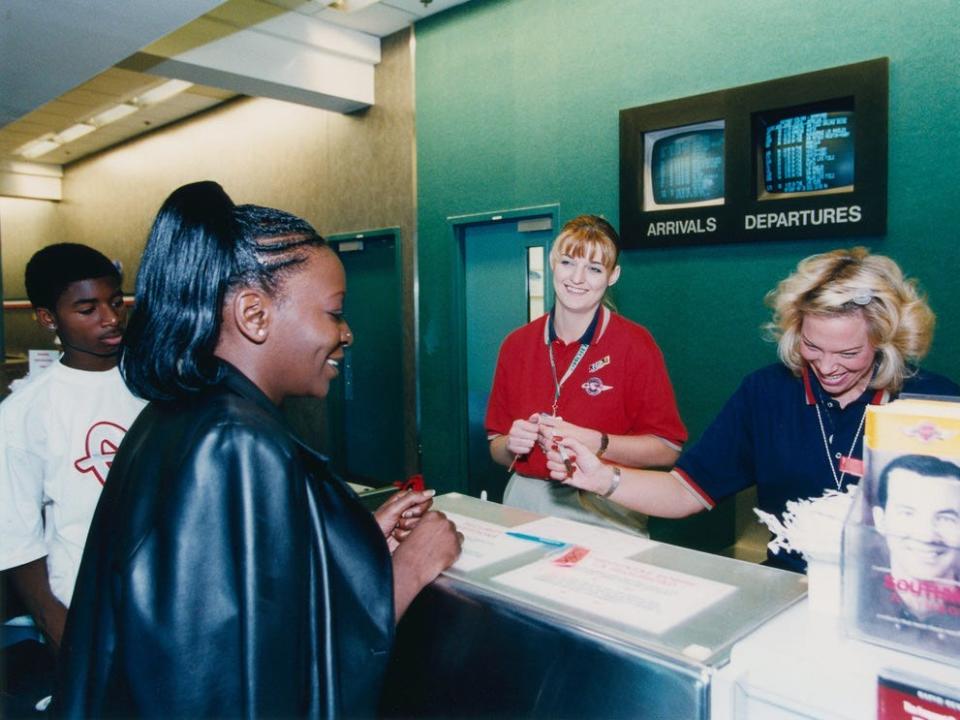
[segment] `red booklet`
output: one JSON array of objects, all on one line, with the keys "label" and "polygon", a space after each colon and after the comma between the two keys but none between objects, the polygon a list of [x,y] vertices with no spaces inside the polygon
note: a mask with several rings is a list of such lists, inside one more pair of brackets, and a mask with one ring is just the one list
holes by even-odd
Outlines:
[{"label": "red booklet", "polygon": [[960,720],[960,700],[938,691],[923,688],[901,680],[880,676],[878,680],[877,711],[877,720],[914,720],[918,718],[933,720]]}]

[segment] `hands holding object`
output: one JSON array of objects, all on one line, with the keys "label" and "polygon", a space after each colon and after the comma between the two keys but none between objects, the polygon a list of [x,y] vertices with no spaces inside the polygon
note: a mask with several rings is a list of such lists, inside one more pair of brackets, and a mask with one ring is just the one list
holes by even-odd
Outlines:
[{"label": "hands holding object", "polygon": [[603,497],[610,497],[620,485],[620,467],[604,463],[580,441],[572,437],[564,438],[556,437],[547,452],[547,466],[551,478],[580,489],[595,493]]},{"label": "hands holding object", "polygon": [[431,507],[436,490],[431,489],[420,491],[409,490],[398,492],[388,498],[373,514],[387,541],[391,554],[396,550],[400,542],[407,538]]},{"label": "hands holding object", "polygon": [[460,555],[464,538],[463,534],[457,531],[455,524],[439,511],[430,510],[435,490],[416,491],[406,490],[391,496],[374,514],[392,554],[395,591],[394,597],[396,617],[400,618],[419,591],[455,562]]}]

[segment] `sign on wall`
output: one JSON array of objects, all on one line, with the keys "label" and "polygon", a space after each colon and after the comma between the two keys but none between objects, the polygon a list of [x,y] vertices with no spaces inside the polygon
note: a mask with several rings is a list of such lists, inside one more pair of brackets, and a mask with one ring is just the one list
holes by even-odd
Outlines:
[{"label": "sign on wall", "polygon": [[886,232],[888,59],[884,58],[620,111],[620,176],[621,234],[625,247],[650,247],[712,243],[880,235]]}]

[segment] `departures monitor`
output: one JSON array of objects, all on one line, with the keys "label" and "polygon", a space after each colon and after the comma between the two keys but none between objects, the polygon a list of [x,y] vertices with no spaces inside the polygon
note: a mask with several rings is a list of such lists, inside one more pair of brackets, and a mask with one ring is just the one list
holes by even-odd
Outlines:
[{"label": "departures monitor", "polygon": [[847,192],[854,191],[855,173],[855,115],[852,110],[824,111],[799,109],[784,115],[762,114],[758,120],[758,160],[761,165],[758,174],[760,199]]}]

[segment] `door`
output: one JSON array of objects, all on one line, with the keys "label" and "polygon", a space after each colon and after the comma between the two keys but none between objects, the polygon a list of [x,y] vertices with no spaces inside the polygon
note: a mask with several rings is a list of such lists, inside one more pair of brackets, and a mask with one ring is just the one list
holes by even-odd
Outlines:
[{"label": "door", "polygon": [[552,294],[547,257],[553,233],[553,215],[541,215],[465,224],[462,230],[464,266],[464,293],[468,435],[468,493],[477,497],[485,490],[490,500],[501,500],[508,476],[507,469],[494,463],[490,457],[484,424],[484,420],[499,348],[508,333],[540,315],[551,306]]},{"label": "door", "polygon": [[329,239],[330,245],[338,254],[346,269],[347,289],[344,311],[354,337],[352,345],[346,349],[339,381],[333,383],[327,399],[328,446],[334,468],[348,481],[371,486],[381,486],[404,478],[403,326],[398,231],[386,231],[380,234],[374,233]]}]

